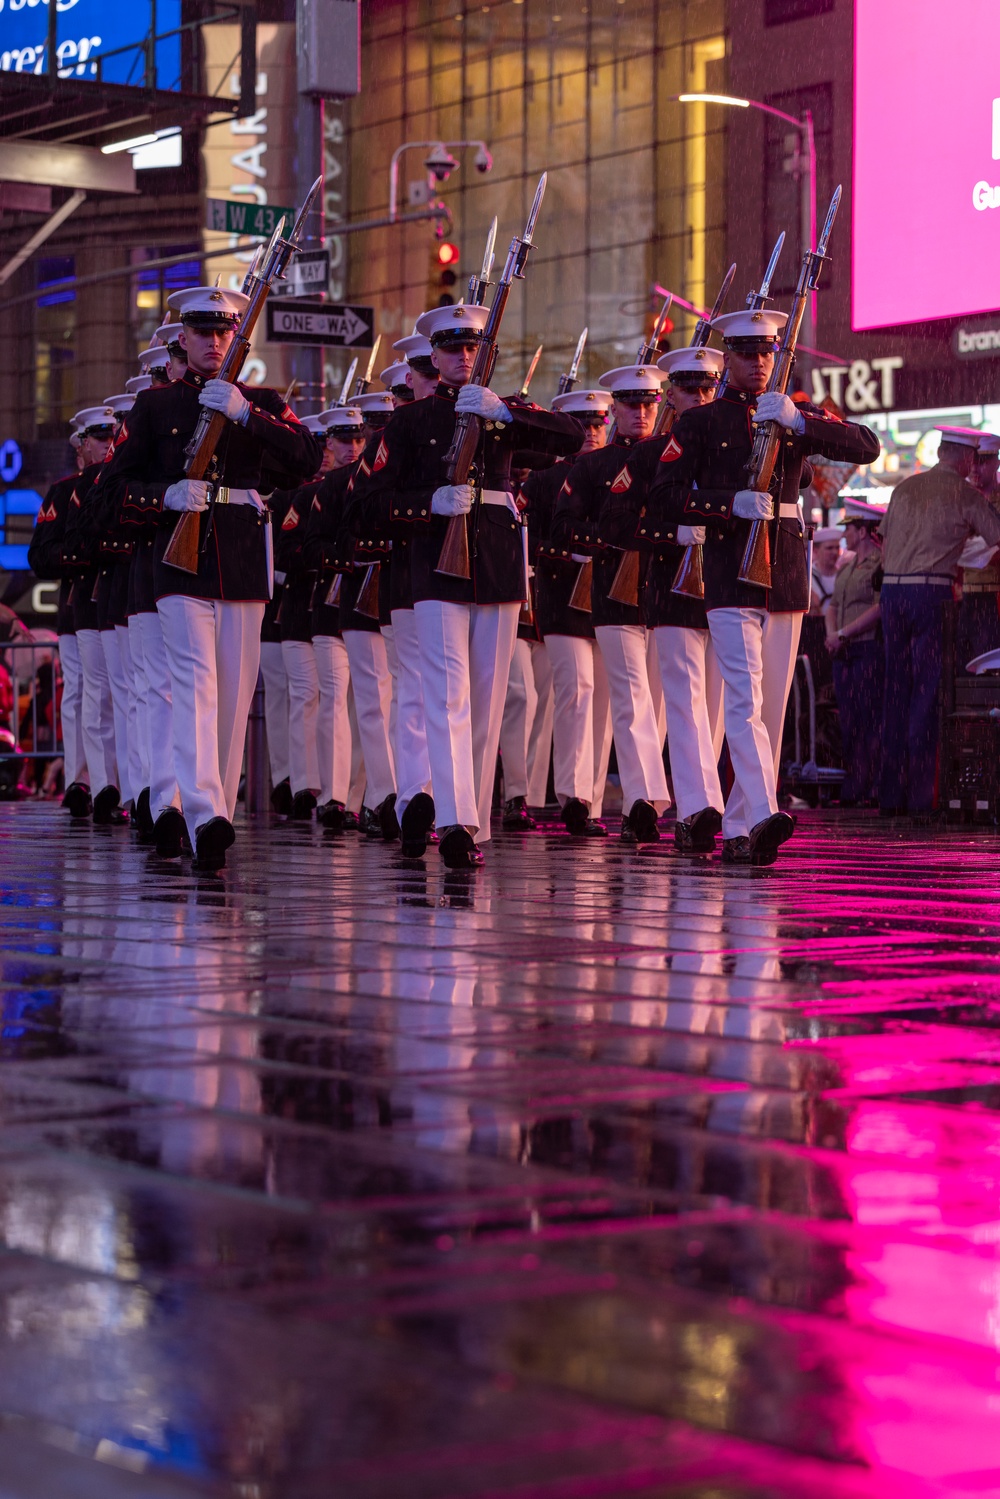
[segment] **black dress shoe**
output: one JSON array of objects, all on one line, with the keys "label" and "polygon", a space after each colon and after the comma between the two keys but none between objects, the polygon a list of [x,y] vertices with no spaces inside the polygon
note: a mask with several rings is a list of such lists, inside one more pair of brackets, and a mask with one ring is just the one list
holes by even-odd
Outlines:
[{"label": "black dress shoe", "polygon": [[623,843],[632,844],[637,844],[637,839],[636,832],[627,816],[623,816],[621,825],[620,838]]},{"label": "black dress shoe", "polygon": [[93,820],[95,824],[104,825],[119,823],[128,819],[114,816],[119,811],[120,795],[118,788],[110,785],[103,788],[93,799]]},{"label": "black dress shoe", "polygon": [[676,846],[680,852],[696,854],[709,853],[714,852],[715,838],[721,828],[722,816],[715,808],[707,807],[685,821],[678,821],[675,826],[674,838]]},{"label": "black dress shoe", "polygon": [[168,859],[180,858],[186,837],[186,824],[180,811],[172,806],[165,809],[157,818],[154,827],[156,853],[158,857]]},{"label": "black dress shoe", "polygon": [[569,798],[562,808],[562,816],[568,831],[572,837],[585,838],[607,837],[607,831],[601,824],[590,817],[588,805],[580,798]]},{"label": "black dress shoe", "polygon": [[751,829],[749,836],[751,863],[756,866],[768,866],[775,862],[779,848],[793,836],[795,825],[793,819],[788,813],[778,812],[758,823]]},{"label": "black dress shoe", "polygon": [[478,867],[483,864],[483,855],[474,842],[472,837],[464,827],[453,828],[440,839],[439,852],[447,868],[452,869],[470,869]]},{"label": "black dress shoe", "polygon": [[92,800],[89,787],[79,781],[70,784],[65,791],[62,804],[69,812],[72,818],[84,818],[89,816],[92,810]]},{"label": "black dress shoe", "polygon": [[728,864],[750,865],[751,861],[750,841],[748,836],[739,836],[723,840],[722,851],[722,862]]},{"label": "black dress shoe", "polygon": [[376,809],[381,835],[384,841],[389,842],[398,840],[400,836],[400,826],[395,812],[396,794],[392,792]]},{"label": "black dress shoe", "polygon": [[293,798],[289,778],[286,778],[273,787],[270,796],[271,809],[278,815],[291,816],[293,807]]},{"label": "black dress shoe", "polygon": [[317,808],[316,817],[318,823],[328,831],[339,833],[344,830],[345,816],[345,805],[332,799]]},{"label": "black dress shoe", "polygon": [[154,821],[152,817],[150,803],[150,787],[144,787],[140,792],[135,804],[134,822],[140,837],[153,833]]},{"label": "black dress shoe", "polygon": [[421,792],[414,796],[405,809],[401,821],[402,856],[409,859],[417,859],[422,858],[427,849],[428,837],[436,815],[433,799],[426,793]]},{"label": "black dress shoe", "polygon": [[502,817],[502,826],[505,831],[520,832],[527,832],[537,829],[537,824],[527,811],[526,797],[520,796],[512,798],[505,802]]},{"label": "black dress shoe", "polygon": [[343,826],[345,831],[357,832],[361,832],[361,826],[358,814],[348,809],[344,814]]},{"label": "black dress shoe", "polygon": [[640,799],[633,803],[627,819],[635,835],[635,841],[640,844],[659,841],[660,835],[658,824],[658,815],[655,808],[647,801]]},{"label": "black dress shoe", "polygon": [[220,816],[211,819],[197,830],[195,841],[195,858],[191,868],[197,872],[212,872],[225,866],[225,853],[235,840],[235,831],[232,824],[225,818]]},{"label": "black dress shoe", "polygon": [[311,820],[313,812],[317,804],[317,797],[309,790],[302,790],[294,795],[290,817],[294,820]]},{"label": "black dress shoe", "polygon": [[363,804],[358,823],[358,829],[365,837],[374,839],[381,837],[381,824],[377,811],[368,807]]}]

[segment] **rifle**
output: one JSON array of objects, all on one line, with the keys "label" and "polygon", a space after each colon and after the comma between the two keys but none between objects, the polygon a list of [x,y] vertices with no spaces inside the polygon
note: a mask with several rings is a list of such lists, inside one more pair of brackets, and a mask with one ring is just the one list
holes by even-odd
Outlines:
[{"label": "rifle", "polygon": [[579,369],[588,336],[588,329],[586,326],[582,331],[577,344],[572,362],[568,371],[559,378],[557,394],[562,395],[573,390],[577,382]]},{"label": "rifle", "polygon": [[[704,599],[703,556],[700,545],[692,544],[685,548],[670,591],[697,599]],[[710,313],[698,319],[690,347],[706,348],[710,338],[713,322],[721,313],[736,271],[736,264],[732,263],[726,275]],[[665,404],[654,430],[654,435],[661,435],[672,429],[674,410]],[[666,419],[669,413],[670,417],[669,426]]]},{"label": "rifle", "polygon": [[543,349],[543,345],[539,345],[534,354],[531,360],[518,394],[523,399],[527,399],[529,386],[537,368]]},{"label": "rifle", "polygon": [[[640,556],[637,550],[625,549],[608,593],[609,600],[634,607],[638,607],[638,590],[640,570]],[[654,324],[650,339],[640,345],[635,364],[639,366],[654,363],[659,351],[659,342],[673,298],[672,292],[667,292],[661,311]],[[612,422],[607,438],[608,446],[613,442],[616,434],[616,423]],[[582,578],[578,575],[577,586],[581,584]]]},{"label": "rifle", "polygon": [[[532,237],[547,183],[547,173],[542,173],[523,234],[512,239],[503,271],[495,291],[487,320],[478,348],[469,384],[487,386],[496,364],[498,335],[513,280],[524,278],[524,269],[532,244]],[[457,413],[453,440],[444,460],[449,484],[466,484],[473,466],[482,430],[482,420],[472,412]],[[469,580],[471,573],[467,523],[464,514],[450,517],[436,572]]]},{"label": "rifle", "polygon": [[[795,293],[767,389],[771,392],[785,393],[791,376],[797,343],[808,299],[816,288],[842,195],[842,187],[838,185],[831,200],[817,247],[806,251],[803,257]],[[763,492],[768,490],[773,478],[784,430],[777,422],[770,421],[757,426],[748,466],[747,488]],[[772,585],[769,521],[753,520],[738,577],[739,581],[766,588]]]},{"label": "rifle", "polygon": [[[216,378],[235,384],[249,353],[251,337],[273,283],[282,275],[295,251],[309,213],[322,185],[321,177],[314,182],[298,215],[290,236],[283,239],[284,217],[280,220],[262,257],[257,253],[244,282],[249,300]],[[215,496],[220,486],[213,478],[204,529],[197,511],[181,512],[162,559],[166,564],[197,575],[200,558],[206,547],[212,530]],[[203,479],[212,466],[227,420],[221,413],[203,409],[185,453],[187,459],[186,478]]]}]

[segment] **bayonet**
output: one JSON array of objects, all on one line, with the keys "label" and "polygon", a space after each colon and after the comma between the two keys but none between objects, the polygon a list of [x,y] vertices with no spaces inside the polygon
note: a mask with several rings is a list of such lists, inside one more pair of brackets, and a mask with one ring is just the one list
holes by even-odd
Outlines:
[{"label": "bayonet", "polygon": [[692,340],[692,347],[702,347],[708,343],[711,333],[712,325],[723,309],[737,269],[736,263],[732,263],[723,281],[711,310],[708,315],[698,320]]},{"label": "bayonet", "polygon": [[785,233],[783,230],[779,235],[774,247],[763,278],[759,292],[752,292],[748,295],[746,305],[755,310],[760,310],[769,298],[769,288],[781,254],[785,239]]},{"label": "bayonet", "polygon": [[588,336],[588,329],[586,326],[582,331],[577,343],[575,351],[569,370],[559,378],[557,394],[561,395],[570,392],[577,382],[579,369]]},{"label": "bayonet", "polygon": [[469,297],[472,305],[482,305],[485,299],[486,292],[489,286],[495,258],[495,244],[498,227],[498,219],[494,216],[488,233],[481,272],[477,278],[474,273],[469,282]]},{"label": "bayonet", "polygon": [[535,225],[547,185],[547,172],[543,172],[537,185],[533,202],[522,239],[528,245],[532,244]]},{"label": "bayonet", "polygon": [[364,374],[358,379],[353,394],[355,399],[367,392],[372,381],[376,361],[381,340],[381,334],[379,334],[374,341]]},{"label": "bayonet", "polygon": [[827,249],[833,226],[839,208],[842,195],[842,186],[838,185],[833,194],[817,247],[814,253],[815,266],[811,286],[815,286],[815,281],[818,277],[822,262],[827,258]]},{"label": "bayonet", "polygon": [[293,250],[300,247],[300,237],[304,229],[307,218],[322,187],[323,179],[320,175],[314,182],[307,195],[296,217],[288,242]]},{"label": "bayonet", "polygon": [[351,387],[358,365],[358,359],[356,356],[352,361],[349,367],[336,405],[341,406],[346,404]]},{"label": "bayonet", "polygon": [[539,345],[536,350],[530,362],[521,387],[518,393],[522,398],[527,398],[529,386],[534,375],[541,357],[543,350],[543,345]]},{"label": "bayonet", "polygon": [[659,314],[654,324],[650,340],[641,343],[636,360],[636,365],[644,365],[654,362],[657,355],[659,342],[673,299],[672,291],[667,293]]}]

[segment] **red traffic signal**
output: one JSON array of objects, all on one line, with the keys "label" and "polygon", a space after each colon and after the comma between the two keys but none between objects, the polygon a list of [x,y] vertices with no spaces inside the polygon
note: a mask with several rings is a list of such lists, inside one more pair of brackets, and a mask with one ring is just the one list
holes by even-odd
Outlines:
[{"label": "red traffic signal", "polygon": [[437,246],[436,253],[438,264],[443,267],[456,265],[460,255],[459,247],[454,244],[444,241]]}]

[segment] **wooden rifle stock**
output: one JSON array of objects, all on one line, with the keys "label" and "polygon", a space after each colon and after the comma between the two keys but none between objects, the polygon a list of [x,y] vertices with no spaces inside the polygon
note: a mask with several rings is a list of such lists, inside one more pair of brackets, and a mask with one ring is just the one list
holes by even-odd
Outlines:
[{"label": "wooden rifle stock", "polygon": [[[165,550],[163,560],[166,564],[197,575],[201,550],[202,512],[186,511],[181,513]],[[222,435],[226,419],[221,413],[203,411],[192,439],[193,452],[185,476],[195,479],[202,479],[209,468]],[[225,377],[220,370],[220,379]]]},{"label": "wooden rifle stock", "polygon": [[379,616],[378,598],[379,594],[380,562],[371,562],[368,566],[354,606],[354,612],[368,619],[378,620]]},{"label": "wooden rifle stock", "polygon": [[635,550],[625,550],[608,593],[609,600],[626,606],[638,607],[638,592],[640,569],[640,553]]},{"label": "wooden rifle stock", "polygon": [[327,607],[335,607],[339,606],[342,581],[342,575],[339,571],[333,579],[328,591],[324,602]]},{"label": "wooden rifle stock", "polygon": [[592,613],[593,558],[587,558],[580,566],[568,602],[569,607],[580,612]]}]

